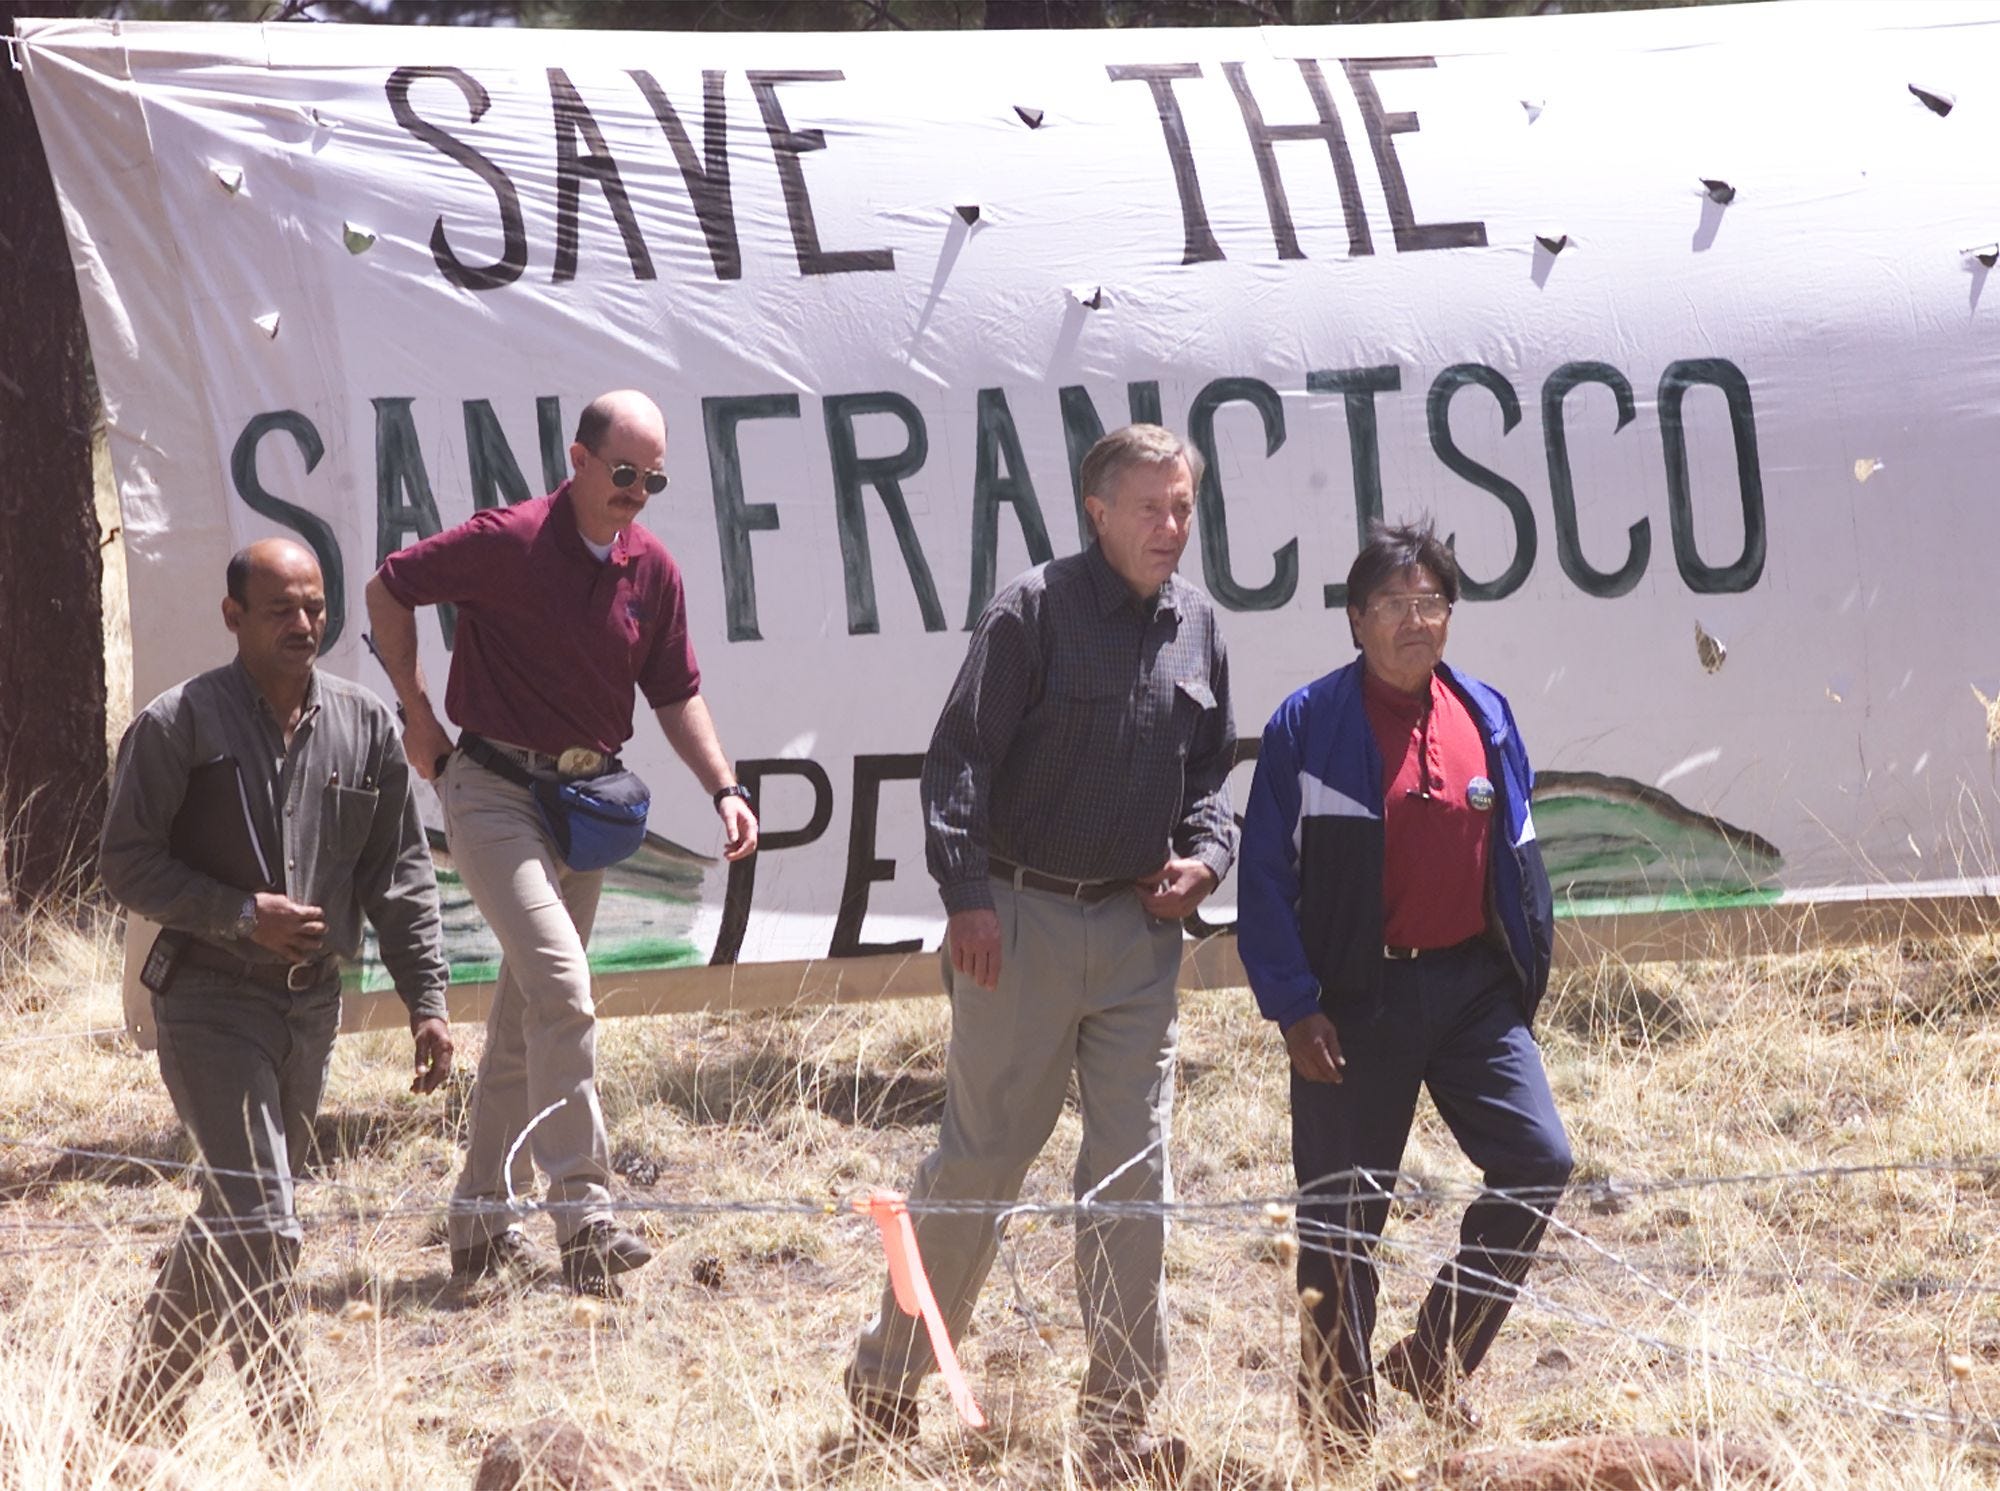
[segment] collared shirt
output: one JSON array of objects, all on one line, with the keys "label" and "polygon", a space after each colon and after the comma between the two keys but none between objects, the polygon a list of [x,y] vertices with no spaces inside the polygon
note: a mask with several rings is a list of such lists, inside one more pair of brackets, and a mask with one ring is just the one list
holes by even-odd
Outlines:
[{"label": "collared shirt", "polygon": [[230,934],[247,894],[172,857],[169,836],[194,768],[226,756],[237,760],[263,854],[291,900],[322,908],[328,925],[325,950],[351,960],[360,952],[364,914],[377,932],[382,960],[413,1019],[444,1017],[447,974],[433,866],[394,719],[382,701],[360,685],[314,670],[290,745],[262,692],[239,660],[196,676],[160,695],[135,717],[121,743],[100,845],[100,872],[107,887],[123,906],[168,928],[189,932],[247,961],[283,965],[282,955]]},{"label": "collared shirt", "polygon": [[1433,671],[1426,694],[1408,695],[1363,670],[1363,703],[1383,761],[1384,844],[1382,941],[1391,947],[1446,948],[1481,934],[1486,928],[1486,871],[1495,795],[1479,727],[1453,689]]},{"label": "collared shirt", "polygon": [[949,911],[992,907],[989,853],[1045,873],[1081,881],[1134,880],[1160,869],[1170,855],[1201,859],[1221,880],[1234,860],[1236,831],[1225,784],[1234,740],[1226,654],[1210,601],[1197,587],[1175,574],[1150,601],[1137,597],[1093,543],[1082,554],[1056,559],[1018,578],[999,593],[979,620],[925,757],[921,786],[927,829],[927,863]]},{"label": "collared shirt", "polygon": [[479,512],[461,525],[389,555],[378,571],[389,594],[409,609],[446,602],[458,607],[445,711],[459,725],[489,738],[555,756],[578,745],[614,755],[632,736],[635,685],[654,709],[685,701],[699,691],[699,672],[690,640],[680,570],[662,542],[633,523],[616,536],[609,558],[600,562],[584,545],[566,482],[548,497]]}]

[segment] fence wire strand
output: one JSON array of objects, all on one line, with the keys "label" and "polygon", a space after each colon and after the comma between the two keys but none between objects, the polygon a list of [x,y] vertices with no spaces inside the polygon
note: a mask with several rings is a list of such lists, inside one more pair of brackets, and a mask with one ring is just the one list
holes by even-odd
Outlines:
[{"label": "fence wire strand", "polygon": [[[1648,1198],[1759,1187],[1800,1188],[1869,1178],[1971,1176],[1985,1189],[2000,1172],[2000,1157],[1886,1161],[1728,1175],[1585,1182],[1551,1208],[1546,1187],[1512,1191],[1463,1182],[1422,1180],[1403,1172],[1358,1172],[1321,1181],[1311,1191],[1154,1202],[1108,1199],[1095,1192],[1079,1199],[909,1199],[912,1215],[974,1215],[992,1219],[1014,1310],[1046,1344],[1052,1333],[1033,1303],[1019,1258],[1020,1238],[1039,1224],[1096,1224],[1155,1217],[1169,1225],[1294,1241],[1350,1263],[1369,1257],[1383,1276],[1422,1281],[1452,1263],[1457,1248],[1402,1234],[1393,1217],[1480,1199],[1503,1200],[1533,1210],[1547,1226],[1547,1243],[1532,1255],[1540,1268],[1521,1286],[1460,1266],[1459,1289],[1477,1299],[1512,1299],[1515,1309],[1641,1349],[1656,1359],[1806,1399],[1844,1415],[1947,1441],[1963,1432],[1951,1413],[1847,1386],[1725,1335],[1664,1278],[1677,1277],[1705,1285],[1735,1279],[1793,1284],[1812,1282],[1909,1296],[1913,1280],[1865,1277],[1843,1267],[1756,1270],[1721,1265],[1642,1261],[1609,1248],[1560,1214],[1560,1209],[1628,1208]],[[7,1215],[4,1206],[54,1182],[102,1179],[104,1170],[141,1171],[161,1181],[197,1179],[206,1170],[199,1162],[58,1143],[0,1131],[0,1152],[46,1157],[40,1171],[0,1172],[0,1223],[17,1241],[0,1247],[0,1260],[102,1251],[108,1233],[135,1245],[159,1244],[188,1217],[185,1208],[124,1214],[115,1221]],[[513,1220],[563,1209],[535,1200],[469,1207],[309,1174],[297,1178],[300,1218],[309,1233],[409,1223],[440,1231],[447,1215],[504,1215]],[[842,1200],[786,1196],[699,1199],[627,1198],[614,1206],[619,1214],[686,1221],[718,1217],[776,1216],[831,1220],[865,1243],[865,1225]],[[1551,1275],[1619,1280],[1694,1331],[1695,1345],[1564,1302],[1545,1282]],[[1391,1226],[1375,1237],[1327,1218],[1345,1203],[1366,1198],[1391,1203]],[[1968,1297],[2000,1294],[2000,1282],[1925,1276],[1921,1293]]]}]

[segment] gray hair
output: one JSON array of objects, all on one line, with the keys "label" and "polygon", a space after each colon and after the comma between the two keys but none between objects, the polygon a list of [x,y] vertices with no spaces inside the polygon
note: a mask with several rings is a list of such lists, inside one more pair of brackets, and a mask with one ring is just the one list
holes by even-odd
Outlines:
[{"label": "gray hair", "polygon": [[1115,501],[1116,484],[1130,468],[1141,465],[1165,464],[1177,460],[1185,461],[1194,486],[1199,489],[1206,464],[1196,447],[1159,425],[1133,423],[1105,435],[1095,442],[1081,464],[1078,480],[1081,492],[1107,502]]}]

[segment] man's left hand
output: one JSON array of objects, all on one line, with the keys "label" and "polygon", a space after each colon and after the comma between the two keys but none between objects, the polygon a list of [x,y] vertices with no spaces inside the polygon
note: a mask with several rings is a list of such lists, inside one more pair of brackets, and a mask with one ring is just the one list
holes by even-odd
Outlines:
[{"label": "man's left hand", "polygon": [[1142,905],[1149,914],[1162,920],[1181,920],[1190,914],[1217,886],[1218,878],[1212,868],[1203,861],[1192,858],[1170,858],[1159,870],[1134,882]]},{"label": "man's left hand", "polygon": [[723,799],[718,809],[726,832],[724,858],[729,861],[741,860],[755,851],[758,843],[759,829],[756,817],[749,804],[740,797],[730,796]]},{"label": "man's left hand", "polygon": [[449,1075],[452,1065],[454,1046],[447,1021],[437,1016],[420,1021],[414,1028],[414,1077],[409,1091],[416,1094],[427,1094],[439,1087]]}]

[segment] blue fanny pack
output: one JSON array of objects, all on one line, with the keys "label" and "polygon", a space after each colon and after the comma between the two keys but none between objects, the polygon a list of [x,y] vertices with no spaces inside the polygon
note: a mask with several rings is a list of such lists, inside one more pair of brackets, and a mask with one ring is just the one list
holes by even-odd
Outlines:
[{"label": "blue fanny pack", "polygon": [[644,781],[630,770],[619,770],[596,777],[572,780],[535,777],[531,791],[558,853],[571,868],[581,871],[602,869],[627,859],[644,843],[651,795]]},{"label": "blue fanny pack", "polygon": [[529,789],[556,851],[570,868],[580,871],[602,870],[631,856],[644,844],[651,791],[636,773],[620,768],[587,778],[567,779],[532,771],[473,732],[463,733],[459,747],[478,764],[515,783]]}]

